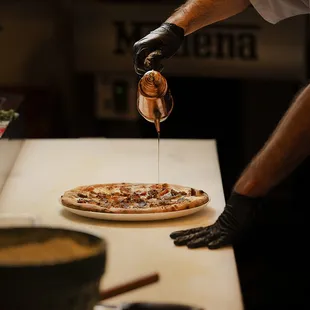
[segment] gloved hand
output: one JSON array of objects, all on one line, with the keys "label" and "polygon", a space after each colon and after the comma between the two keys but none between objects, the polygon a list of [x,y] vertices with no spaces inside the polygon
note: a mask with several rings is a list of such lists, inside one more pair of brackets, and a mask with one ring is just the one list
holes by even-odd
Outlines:
[{"label": "gloved hand", "polygon": [[[184,29],[174,24],[168,23],[163,23],[162,25],[135,43],[133,47],[133,54],[134,66],[135,72],[139,75],[143,75],[147,71],[153,69],[158,71],[162,71],[163,67],[159,62],[164,58],[169,58],[175,54],[181,45],[183,41],[184,37]],[[145,60],[150,53],[153,54],[148,58],[148,62],[145,66]],[[156,51],[160,51],[160,53],[151,53]]]},{"label": "gloved hand", "polygon": [[178,246],[188,245],[186,246],[189,248],[207,247],[211,249],[216,249],[228,245],[233,245],[237,244],[248,230],[255,223],[255,219],[261,204],[261,199],[249,197],[233,192],[228,200],[224,210],[217,220],[214,224],[206,227],[199,227],[187,230],[177,231],[170,234],[170,238],[174,239],[174,244]]}]

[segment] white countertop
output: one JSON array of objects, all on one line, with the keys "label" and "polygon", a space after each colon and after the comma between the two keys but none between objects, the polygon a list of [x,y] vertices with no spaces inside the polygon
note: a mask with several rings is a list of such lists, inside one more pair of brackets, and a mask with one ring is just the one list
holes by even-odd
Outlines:
[{"label": "white countertop", "polygon": [[14,164],[18,154],[22,145],[22,141],[20,140],[11,140],[0,138],[0,194],[6,180],[10,171]]},{"label": "white countertop", "polygon": [[0,213],[29,213],[38,217],[41,224],[77,229],[105,237],[108,243],[108,254],[107,271],[102,280],[102,288],[110,287],[131,279],[157,271],[160,275],[160,282],[107,300],[112,303],[124,301],[144,301],[175,302],[201,306],[208,310],[239,310],[243,308],[234,254],[231,247],[217,250],[200,249],[190,250],[185,247],[175,247],[169,235],[172,231],[187,228],[212,224],[224,209],[224,198],[215,141],[211,140],[169,140],[165,139],[161,141],[160,182],[165,182],[189,186],[206,191],[212,199],[207,209],[187,217],[171,220],[148,222],[111,222],[84,218],[64,211],[58,201],[61,194],[66,190],[79,185],[112,182],[157,182],[157,140],[131,139],[54,139],[52,140],[26,140],[0,196]]}]

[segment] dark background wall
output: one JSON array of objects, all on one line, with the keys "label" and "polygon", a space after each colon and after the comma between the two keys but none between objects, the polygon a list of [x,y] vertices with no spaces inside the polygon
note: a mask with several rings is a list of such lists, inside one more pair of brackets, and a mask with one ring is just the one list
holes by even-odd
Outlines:
[{"label": "dark background wall", "polygon": [[[0,5],[0,57],[1,61],[0,80],[0,91],[21,94],[24,98],[19,110],[21,116],[7,132],[5,136],[31,138],[99,137],[123,138],[156,138],[156,133],[153,126],[139,116],[132,119],[99,117],[96,113],[98,103],[97,92],[97,76],[111,64],[105,58],[105,48],[114,34],[105,34],[102,25],[98,21],[103,13],[89,10],[88,15],[82,10],[76,10],[78,3],[89,6],[110,2],[119,5],[119,13],[124,3],[128,5],[143,1],[73,1],[67,0],[47,1],[9,1],[1,0]],[[239,59],[235,61],[235,66],[230,67],[232,63],[226,59],[227,66],[211,62],[210,69],[196,70],[196,74],[185,74],[173,72],[173,66],[181,72],[186,61],[180,57],[167,64],[168,71],[166,75],[175,103],[175,107],[169,119],[162,124],[162,138],[216,139],[217,143],[225,193],[227,197],[236,179],[250,160],[262,146],[290,104],[297,91],[306,84],[309,77],[309,32],[307,17],[301,17],[306,22],[292,28],[292,21],[288,21],[288,30],[295,31],[298,38],[304,33],[303,41],[294,40],[294,34],[290,37],[284,26],[263,24],[264,30],[271,33],[271,37],[258,35],[263,41],[264,57],[268,60],[261,65],[259,61],[244,74],[245,67]],[[275,196],[289,195],[296,186],[292,178],[275,190]],[[124,73],[134,76],[130,56],[126,57]],[[168,4],[175,8],[184,1],[156,1],[157,5],[162,2],[164,6]],[[233,24],[249,19],[246,14],[231,20]],[[278,48],[272,45],[273,40],[280,42]],[[162,18],[166,17],[168,11],[161,14]],[[254,20],[262,20],[256,16]],[[280,27],[285,30],[276,31]],[[303,59],[304,48],[306,57]]]}]

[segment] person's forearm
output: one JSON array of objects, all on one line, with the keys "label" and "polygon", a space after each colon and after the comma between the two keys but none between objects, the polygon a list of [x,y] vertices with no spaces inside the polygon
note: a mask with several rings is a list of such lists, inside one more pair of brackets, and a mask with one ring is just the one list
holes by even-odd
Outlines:
[{"label": "person's forearm", "polygon": [[245,170],[234,187],[235,191],[241,194],[254,197],[264,196],[275,186],[292,172],[306,157],[310,155],[310,84],[297,96],[295,101],[284,116],[280,122],[276,129],[260,152],[254,158]]},{"label": "person's forearm", "polygon": [[175,24],[183,28],[185,32],[185,36],[203,27],[227,18],[237,14],[241,12],[250,5],[249,0],[189,0],[176,10],[166,21],[166,22]]}]

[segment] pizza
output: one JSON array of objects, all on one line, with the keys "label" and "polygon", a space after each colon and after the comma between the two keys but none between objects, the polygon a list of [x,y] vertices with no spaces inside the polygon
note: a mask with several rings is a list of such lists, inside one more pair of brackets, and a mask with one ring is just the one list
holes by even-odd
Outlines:
[{"label": "pizza", "polygon": [[209,197],[204,191],[178,185],[171,185],[166,183],[158,184],[136,183],[112,183],[108,184],[97,184],[85,186],[80,186],[67,191],[61,196],[61,204],[67,207],[80,210],[107,213],[126,214],[141,214],[150,213],[171,212],[194,208],[205,204],[209,201]]}]

